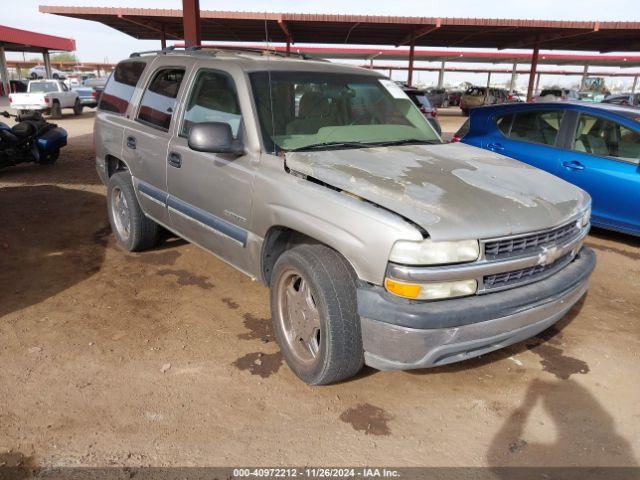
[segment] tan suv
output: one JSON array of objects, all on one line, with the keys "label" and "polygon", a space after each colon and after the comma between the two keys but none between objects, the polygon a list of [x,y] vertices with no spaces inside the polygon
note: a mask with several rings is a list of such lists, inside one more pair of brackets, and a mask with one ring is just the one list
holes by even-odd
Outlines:
[{"label": "tan suv", "polygon": [[528,338],[555,323],[584,295],[595,259],[593,252],[581,244],[589,228],[590,198],[585,192],[547,173],[499,155],[462,144],[444,144],[419,109],[396,83],[371,70],[253,52],[218,50],[167,51],[135,55],[117,65],[103,92],[95,124],[96,166],[107,187],[107,206],[112,229],[120,245],[129,252],[152,248],[158,241],[159,225],[200,246],[270,288],[272,321],[277,341],[289,366],[305,383],[324,384],[352,377],[366,364],[379,369],[424,368],[464,360]]},{"label": "tan suv", "polygon": [[461,97],[460,103],[460,107],[464,115],[468,115],[471,109],[486,105],[491,105],[503,103],[507,103],[509,100],[509,96],[507,90],[503,89],[480,87],[475,86],[467,89]]}]

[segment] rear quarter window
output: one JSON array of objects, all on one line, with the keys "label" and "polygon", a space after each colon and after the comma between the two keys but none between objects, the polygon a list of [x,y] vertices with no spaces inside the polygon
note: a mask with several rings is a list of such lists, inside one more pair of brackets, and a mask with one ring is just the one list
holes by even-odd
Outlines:
[{"label": "rear quarter window", "polygon": [[118,64],[108,81],[102,94],[99,106],[100,110],[121,114],[125,113],[138,83],[146,66],[146,62],[136,61],[127,61]]}]

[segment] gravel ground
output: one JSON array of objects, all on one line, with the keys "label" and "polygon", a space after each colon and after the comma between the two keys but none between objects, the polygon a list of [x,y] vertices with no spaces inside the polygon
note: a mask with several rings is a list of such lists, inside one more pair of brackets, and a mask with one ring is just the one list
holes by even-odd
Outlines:
[{"label": "gravel ground", "polygon": [[[638,374],[640,320],[640,239],[594,230],[586,242],[597,251],[598,263],[588,295],[555,327],[526,342],[461,364],[423,371],[381,372],[367,369],[353,381],[316,389],[300,383],[283,363],[273,338],[269,317],[267,290],[193,245],[170,237],[152,252],[127,254],[116,246],[107,222],[104,187],[98,181],[91,158],[93,111],[78,118],[68,116],[57,122],[69,130],[70,142],[56,165],[49,167],[26,165],[0,171],[0,465],[52,466],[357,465],[429,466],[594,465],[636,465],[640,454],[640,378]],[[444,131],[453,132],[463,119],[453,110],[441,113]]]}]

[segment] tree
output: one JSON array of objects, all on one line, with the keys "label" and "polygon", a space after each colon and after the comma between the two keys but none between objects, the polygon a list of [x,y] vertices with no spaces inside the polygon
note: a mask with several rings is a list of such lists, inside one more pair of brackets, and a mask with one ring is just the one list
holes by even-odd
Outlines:
[{"label": "tree", "polygon": [[70,52],[64,52],[51,56],[51,62],[56,63],[64,62],[75,63],[79,63],[79,61],[75,54]]}]

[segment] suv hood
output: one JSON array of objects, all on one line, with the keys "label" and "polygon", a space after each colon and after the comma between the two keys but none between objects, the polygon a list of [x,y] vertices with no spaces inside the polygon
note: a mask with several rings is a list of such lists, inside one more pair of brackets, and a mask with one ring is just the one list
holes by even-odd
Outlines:
[{"label": "suv hood", "polygon": [[460,143],[436,145],[415,145],[306,152],[288,152],[285,157],[288,168],[360,197],[405,217],[425,229],[433,240],[483,239],[530,232],[560,225],[577,215],[589,205],[590,198],[586,192],[548,173],[504,156]]}]

